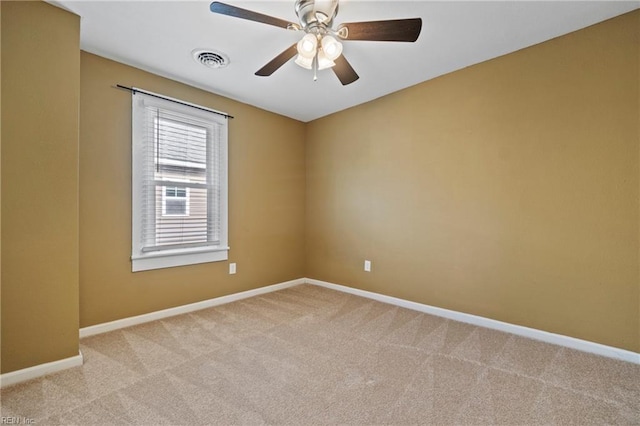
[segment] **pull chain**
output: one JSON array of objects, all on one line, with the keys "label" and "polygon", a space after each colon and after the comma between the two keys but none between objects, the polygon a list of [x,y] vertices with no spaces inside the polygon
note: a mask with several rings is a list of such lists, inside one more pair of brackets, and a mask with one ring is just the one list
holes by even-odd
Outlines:
[{"label": "pull chain", "polygon": [[314,81],[317,81],[317,77],[318,61],[318,55],[316,51],[316,54],[313,59],[313,69],[314,73],[313,78]]}]

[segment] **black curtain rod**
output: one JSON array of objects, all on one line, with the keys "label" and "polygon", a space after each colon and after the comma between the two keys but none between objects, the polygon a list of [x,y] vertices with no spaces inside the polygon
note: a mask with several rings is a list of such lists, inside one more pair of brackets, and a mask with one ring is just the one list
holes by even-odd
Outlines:
[{"label": "black curtain rod", "polygon": [[229,118],[233,119],[235,117],[228,114],[222,112],[207,108],[196,105],[171,98],[162,96],[154,93],[148,92],[140,89],[124,86],[117,83],[116,87],[122,89],[127,90],[133,93],[139,92],[150,96],[180,104],[195,108],[201,110],[224,116],[225,118]]}]

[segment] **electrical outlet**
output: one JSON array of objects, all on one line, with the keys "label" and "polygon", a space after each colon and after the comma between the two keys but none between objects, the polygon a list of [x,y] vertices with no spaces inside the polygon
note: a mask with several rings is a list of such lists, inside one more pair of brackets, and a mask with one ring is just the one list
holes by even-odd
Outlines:
[{"label": "electrical outlet", "polygon": [[371,271],[371,261],[367,260],[365,260],[364,263],[364,271],[369,272]]},{"label": "electrical outlet", "polygon": [[236,274],[236,263],[230,263],[229,266],[229,274]]}]

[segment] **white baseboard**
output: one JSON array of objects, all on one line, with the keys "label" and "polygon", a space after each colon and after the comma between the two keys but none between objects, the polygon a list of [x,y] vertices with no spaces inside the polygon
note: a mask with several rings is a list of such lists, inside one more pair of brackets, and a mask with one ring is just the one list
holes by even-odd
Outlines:
[{"label": "white baseboard", "polygon": [[474,315],[436,307],[376,293],[308,278],[303,282],[359,296],[429,314],[479,326],[505,332],[569,348],[577,350],[633,363],[640,364],[640,353],[630,351],[601,344],[531,328],[512,324]]},{"label": "white baseboard", "polygon": [[280,290],[305,283],[305,279],[302,278],[233,294],[203,301],[131,317],[86,327],[79,329],[80,338],[91,336],[144,323],[187,313],[224,304]]},{"label": "white baseboard", "polygon": [[0,387],[4,388],[5,387],[57,372],[67,369],[83,365],[83,357],[81,351],[79,354],[75,356],[22,369],[0,375]]},{"label": "white baseboard", "polygon": [[[622,349],[579,339],[482,317],[423,304],[341,285],[308,278],[298,279],[229,295],[168,309],[87,327],[80,329],[80,338],[86,337],[152,321],[229,303],[307,283],[375,300],[381,302],[429,314],[529,338],[619,360],[640,364],[640,354]],[[0,387],[4,387],[84,364],[81,351],[77,356],[34,366],[0,375]]]},{"label": "white baseboard", "polygon": [[[195,311],[236,301],[288,288],[305,283],[303,278],[294,280],[263,287],[229,295],[181,306],[123,319],[110,322],[82,328],[79,331],[80,338],[86,337],[148,322]],[[84,362],[81,351],[77,356],[34,366],[0,375],[0,387],[8,386],[77,366],[81,366]]]}]

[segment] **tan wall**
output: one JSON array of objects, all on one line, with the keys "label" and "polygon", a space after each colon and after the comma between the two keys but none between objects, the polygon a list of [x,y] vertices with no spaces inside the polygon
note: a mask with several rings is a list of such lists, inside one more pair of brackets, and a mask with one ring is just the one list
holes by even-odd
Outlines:
[{"label": "tan wall", "polygon": [[78,127],[80,76],[79,29],[80,21],[77,16],[42,2],[5,2],[0,2],[2,42],[1,72],[2,82],[1,107],[2,135],[2,213],[2,279],[1,372],[6,372],[60,359],[78,355]]},{"label": "tan wall", "polygon": [[[0,5],[0,350],[1,352],[2,334],[2,327],[1,314],[2,310],[1,306],[2,292],[2,263],[1,259],[2,247],[2,222],[1,210],[2,203],[1,198],[2,190],[1,192],[2,178],[2,160],[1,162],[2,156],[2,124],[1,126],[2,108],[1,96],[2,90],[2,68],[1,64],[2,58],[2,32],[1,28],[2,18],[2,8]],[[2,364],[0,355],[0,373]]]},{"label": "tan wall", "polygon": [[[302,277],[304,273],[304,219],[305,167],[304,124],[87,53],[81,53],[80,172],[80,322],[82,327],[229,294]],[[237,275],[228,275],[228,261],[150,271],[132,273],[129,258],[131,250],[131,97],[128,92],[113,88],[117,84],[137,87],[227,112],[236,117],[229,123],[229,198],[230,262],[237,262]]]},{"label": "tan wall", "polygon": [[[640,350],[640,176],[639,12],[440,78],[307,125],[80,51],[78,17],[41,2],[1,2],[1,180],[2,373],[78,354],[78,310],[82,327],[307,276],[634,350]],[[228,261],[131,274],[130,94],[112,87],[117,83],[137,86],[229,112],[237,117],[230,122],[230,261],[238,264],[238,275],[228,275]],[[361,272],[364,258],[374,261],[372,273]],[[78,193],[78,125],[80,129],[80,188]]]},{"label": "tan wall", "polygon": [[[632,350],[640,351],[639,304],[639,54],[640,12],[636,11],[575,33],[432,80],[371,102],[310,123],[307,130],[307,276],[319,279]],[[372,259],[372,273],[363,272],[363,259]]]}]

